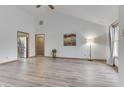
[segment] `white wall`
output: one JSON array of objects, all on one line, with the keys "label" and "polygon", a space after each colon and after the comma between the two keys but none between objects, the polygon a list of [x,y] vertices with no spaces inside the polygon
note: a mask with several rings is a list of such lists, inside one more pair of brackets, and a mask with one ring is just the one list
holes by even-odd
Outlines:
[{"label": "white wall", "polygon": [[35,38],[34,40],[35,26],[35,22],[34,18],[23,11],[19,9],[18,9],[14,6],[0,6],[0,63],[8,61],[15,60],[17,59],[17,31],[29,32],[28,33],[30,34],[29,43],[29,47],[30,45],[29,50],[30,50],[29,52],[29,56],[34,56],[35,50],[34,52],[35,46],[34,42]]},{"label": "white wall", "polygon": [[[51,50],[55,48],[58,50],[57,56],[62,57],[66,57],[83,58],[89,58],[89,46],[86,41],[87,38],[92,37],[94,38],[95,42],[93,46],[92,53],[93,58],[98,59],[106,59],[106,38],[107,30],[106,26],[104,26],[97,24],[84,20],[78,19],[74,17],[69,16],[59,13],[53,11],[48,13],[47,12],[38,18],[36,22],[37,24],[37,33],[41,34],[45,34],[45,56],[51,56]],[[77,37],[77,46],[63,46],[63,35],[67,33],[76,33]],[[39,23],[39,20],[43,20],[44,22],[44,24],[40,26],[38,23]]]},{"label": "white wall", "polygon": [[122,86],[124,86],[124,6],[119,6],[119,30],[120,28],[119,33],[120,31],[119,36],[119,78],[121,79],[119,79],[121,87]]}]

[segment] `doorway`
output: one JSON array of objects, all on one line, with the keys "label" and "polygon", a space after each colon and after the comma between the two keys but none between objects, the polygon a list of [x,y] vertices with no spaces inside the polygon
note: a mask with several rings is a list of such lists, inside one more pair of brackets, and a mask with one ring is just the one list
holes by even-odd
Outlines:
[{"label": "doorway", "polygon": [[17,50],[18,56],[18,58],[28,58],[28,43],[29,33],[23,32],[18,31],[17,34],[17,46],[18,52]]},{"label": "doorway", "polygon": [[36,34],[35,37],[35,55],[38,56],[44,56],[44,47],[45,35],[43,34]]}]

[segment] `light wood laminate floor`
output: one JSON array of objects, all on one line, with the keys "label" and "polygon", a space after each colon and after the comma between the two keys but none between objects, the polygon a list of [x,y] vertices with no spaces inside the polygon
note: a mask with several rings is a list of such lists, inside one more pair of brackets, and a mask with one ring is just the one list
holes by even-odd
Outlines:
[{"label": "light wood laminate floor", "polygon": [[91,61],[92,62],[80,60],[64,59],[55,59],[43,57],[33,57],[35,58],[24,59],[21,61],[14,62],[10,63],[2,64],[0,66],[0,86],[12,87],[14,86],[17,87],[97,87],[118,86],[118,73],[111,67],[105,64],[100,63]]}]

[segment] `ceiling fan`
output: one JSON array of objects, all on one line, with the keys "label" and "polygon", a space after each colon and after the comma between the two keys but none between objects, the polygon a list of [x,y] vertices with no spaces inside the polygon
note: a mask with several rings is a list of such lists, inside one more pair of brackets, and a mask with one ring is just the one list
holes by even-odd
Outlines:
[{"label": "ceiling fan", "polygon": [[[53,10],[54,9],[55,9],[53,5],[48,5],[49,8]],[[36,8],[39,8],[43,5],[36,5]]]}]

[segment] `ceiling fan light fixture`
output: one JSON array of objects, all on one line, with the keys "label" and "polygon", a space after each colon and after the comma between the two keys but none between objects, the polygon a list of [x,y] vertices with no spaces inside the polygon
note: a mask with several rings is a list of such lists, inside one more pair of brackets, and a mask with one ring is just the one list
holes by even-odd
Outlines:
[{"label": "ceiling fan light fixture", "polygon": [[36,8],[42,7],[41,6],[41,5],[37,5]]},{"label": "ceiling fan light fixture", "polygon": [[[53,10],[54,9],[55,9],[53,5],[48,5],[49,8]],[[43,5],[36,5],[36,8],[39,8]]]},{"label": "ceiling fan light fixture", "polygon": [[52,9],[56,9],[52,6],[54,5],[47,5]]}]

